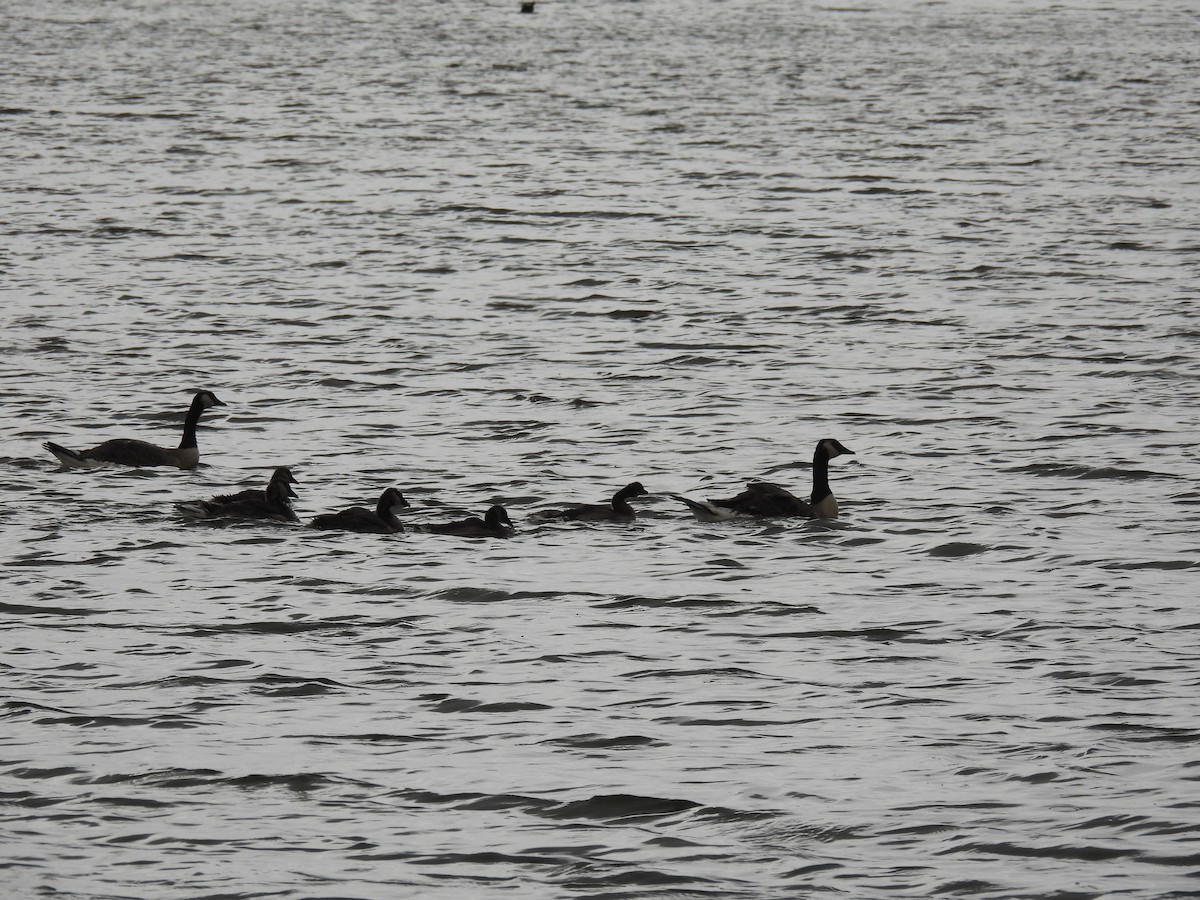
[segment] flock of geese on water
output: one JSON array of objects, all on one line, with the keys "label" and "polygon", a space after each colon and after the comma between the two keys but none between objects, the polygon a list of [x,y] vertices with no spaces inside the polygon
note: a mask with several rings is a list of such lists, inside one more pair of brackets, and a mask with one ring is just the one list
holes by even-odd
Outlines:
[{"label": "flock of geese on water", "polygon": [[[828,483],[828,462],[837,456],[854,453],[835,439],[820,439],[814,452],[812,493],[805,501],[780,486],[752,480],[740,494],[724,500],[695,500],[676,494],[667,495],[684,503],[697,519],[710,522],[741,518],[836,518],[839,509]],[[200,458],[196,435],[198,423],[205,409],[226,405],[208,390],[195,393],[184,422],[182,440],[177,448],[161,447],[138,439],[111,439],[87,450],[74,451],[49,441],[43,445],[67,468],[93,468],[108,464],[142,467],[196,468]],[[296,523],[300,521],[290,502],[297,496],[291,485],[298,483],[288,467],[276,468],[265,489],[252,489],[176,504],[181,511],[200,517],[274,521]],[[390,486],[383,492],[373,510],[359,506],[317,516],[307,523],[312,529],[391,534],[406,531],[397,514],[410,505],[400,490]],[[608,504],[580,504],[558,511],[535,514],[539,521],[630,522],[637,516],[629,500],[650,494],[638,481],[619,490]],[[414,530],[437,534],[470,537],[505,537],[512,533],[514,526],[504,506],[494,504],[483,516],[442,523],[409,525]]]}]

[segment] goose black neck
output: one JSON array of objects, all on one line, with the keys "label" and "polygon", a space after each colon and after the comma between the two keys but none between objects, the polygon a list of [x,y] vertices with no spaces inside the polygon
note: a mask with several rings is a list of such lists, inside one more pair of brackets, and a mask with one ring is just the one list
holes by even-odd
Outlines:
[{"label": "goose black neck", "polygon": [[280,481],[274,481],[269,484],[265,493],[266,499],[271,506],[280,509],[290,509],[290,495],[286,484]]},{"label": "goose black neck", "polygon": [[389,527],[400,533],[404,531],[403,525],[396,515],[392,512],[393,502],[393,498],[385,493],[380,499],[377,504],[376,511],[377,516]]},{"label": "goose black neck", "polygon": [[198,423],[205,408],[201,397],[197,395],[192,402],[184,422],[183,433],[179,449],[197,448],[196,432]]},{"label": "goose black neck", "polygon": [[814,454],[813,465],[813,488],[810,502],[815,505],[832,494],[828,478],[828,470],[829,458],[827,452],[822,448],[818,448]]},{"label": "goose black neck", "polygon": [[636,483],[632,483],[623,488],[614,495],[611,502],[614,511],[622,515],[629,516],[633,515],[634,511],[629,501],[630,498],[643,496],[645,492],[639,481]]}]

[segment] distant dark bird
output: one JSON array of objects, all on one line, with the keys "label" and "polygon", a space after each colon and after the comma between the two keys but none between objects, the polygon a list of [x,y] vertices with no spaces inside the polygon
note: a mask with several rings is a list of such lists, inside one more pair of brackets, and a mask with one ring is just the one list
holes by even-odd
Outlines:
[{"label": "distant dark bird", "polygon": [[813,482],[812,493],[807,501],[798,498],[780,486],[765,482],[752,482],[737,496],[723,500],[694,500],[676,495],[701,521],[719,521],[742,517],[766,518],[771,517],[832,518],[838,516],[838,504],[830,488],[828,478],[828,464],[831,459],[844,454],[855,454],[835,439],[822,439],[816,446],[813,459]]},{"label": "distant dark bird", "polygon": [[318,515],[310,521],[309,527],[322,530],[335,530],[368,533],[399,533],[405,530],[397,515],[399,510],[409,507],[409,503],[400,491],[394,487],[390,487],[381,494],[374,511],[361,507],[354,507],[334,513]]},{"label": "distant dark bird", "polygon": [[513,525],[505,508],[500,505],[495,505],[488,509],[483,518],[471,517],[462,520],[446,523],[421,526],[422,530],[435,534],[469,537],[507,537],[512,533]]},{"label": "distant dark bird", "polygon": [[270,486],[278,482],[283,484],[289,500],[298,496],[290,486],[299,483],[289,468],[285,467],[279,467],[274,470],[266,489],[247,489],[235,493],[215,496],[209,501],[218,504],[226,504],[243,500],[265,500]]},{"label": "distant dark bird", "polygon": [[520,6],[520,12],[524,14],[532,14],[535,10],[535,0],[523,0]]},{"label": "distant dark bird", "polygon": [[[182,511],[208,518],[228,518],[253,519],[286,522],[297,522],[298,518],[290,505],[291,488],[287,483],[273,478],[264,491],[248,491],[235,495],[228,495],[228,500],[223,502],[218,498],[180,503],[176,506]],[[253,496],[257,493],[263,496]]]},{"label": "distant dark bird", "polygon": [[184,469],[196,468],[200,459],[196,436],[197,425],[202,414],[209,407],[226,405],[208,390],[195,393],[184,423],[182,438],[178,448],[163,448],[144,441],[131,439],[111,439],[85,451],[73,451],[52,442],[46,442],[42,445],[55,456],[63,466],[75,468],[93,468],[108,463],[139,467],[169,466]]},{"label": "distant dark bird", "polygon": [[636,519],[636,513],[629,499],[649,495],[640,482],[632,482],[614,494],[610,503],[600,504],[584,504],[557,511],[541,513],[538,519],[555,519],[567,521],[615,521],[628,522]]}]

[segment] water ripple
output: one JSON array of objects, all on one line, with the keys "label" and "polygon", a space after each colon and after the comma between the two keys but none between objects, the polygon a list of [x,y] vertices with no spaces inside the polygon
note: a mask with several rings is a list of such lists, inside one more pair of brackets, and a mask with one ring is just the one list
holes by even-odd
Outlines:
[{"label": "water ripple", "polygon": [[[1197,506],[1194,278],[1195,15],[1178,1],[1023,11],[966,2],[808,7],[752,0],[595,5],[491,3],[92,4],[58,0],[14,12],[0,40],[8,65],[2,119],[3,404],[12,422],[0,458],[3,672],[0,828],[8,894],[216,896],[454,897],[508,890],[532,897],[1169,897],[1193,893],[1198,806],[1180,789],[1195,780]],[[326,533],[275,523],[195,521],[174,504],[262,485],[282,464],[295,471],[300,520],[404,491],[408,524],[463,517],[503,503],[517,526],[508,540]],[[838,521],[696,522],[672,495],[726,496],[754,478],[808,492],[814,443],[835,436],[857,452],[830,466]],[[87,445],[122,435],[176,443],[190,393],[203,387],[229,403],[201,422],[196,470],[62,470],[41,442]],[[633,479],[647,485],[634,523],[540,523],[537,515],[578,499],[601,502]]]}]

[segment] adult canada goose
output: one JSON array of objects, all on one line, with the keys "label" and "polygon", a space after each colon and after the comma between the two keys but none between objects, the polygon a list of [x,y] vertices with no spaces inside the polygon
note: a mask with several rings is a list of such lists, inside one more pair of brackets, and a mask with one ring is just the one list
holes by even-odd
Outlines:
[{"label": "adult canada goose", "polygon": [[144,441],[132,439],[111,439],[87,450],[76,452],[52,442],[46,442],[42,445],[55,456],[63,466],[75,468],[92,468],[108,463],[139,467],[170,466],[185,469],[195,468],[200,460],[195,431],[202,413],[210,407],[226,405],[211,392],[204,389],[194,395],[184,423],[182,438],[178,448],[164,448]]},{"label": "adult canada goose", "polygon": [[235,493],[215,496],[209,501],[218,504],[226,504],[242,500],[258,500],[265,501],[271,486],[277,483],[282,483],[290,506],[290,500],[298,496],[290,486],[299,483],[288,467],[279,467],[274,470],[266,489],[246,489]]},{"label": "adult canada goose", "polygon": [[677,499],[685,503],[697,518],[703,521],[718,521],[741,517],[776,517],[837,518],[838,504],[830,488],[828,478],[828,464],[831,459],[844,454],[855,454],[835,439],[822,439],[816,446],[813,459],[813,482],[812,493],[807,501],[798,498],[780,486],[765,482],[752,482],[737,496],[723,500],[699,501],[676,495]]},{"label": "adult canada goose", "polygon": [[220,498],[176,504],[181,510],[209,518],[230,518],[259,519],[286,522],[298,522],[298,517],[290,505],[291,489],[285,481],[272,479],[265,490],[257,492],[249,491],[240,493],[250,495],[257,493],[263,496],[228,495],[228,500],[223,503]]},{"label": "adult canada goose", "polygon": [[334,513],[318,515],[310,521],[309,527],[324,530],[334,530],[383,534],[404,532],[404,527],[397,516],[397,511],[411,505],[397,488],[390,487],[381,494],[374,511],[361,507],[354,507]]},{"label": "adult canada goose", "polygon": [[422,526],[423,530],[436,534],[469,537],[506,537],[512,532],[513,526],[505,508],[500,505],[495,505],[488,509],[483,518],[471,517],[454,522]]},{"label": "adult canada goose", "polygon": [[636,517],[635,510],[629,502],[629,499],[649,495],[640,482],[632,482],[613,495],[610,504],[585,504],[558,511],[540,514],[538,518],[571,521],[633,521]]}]

